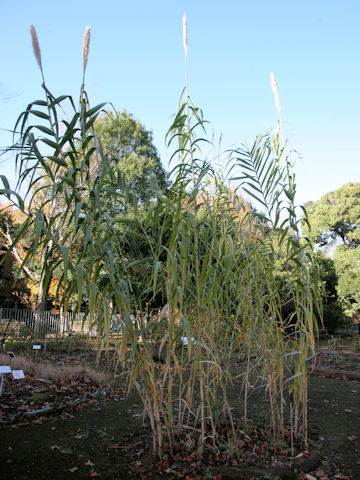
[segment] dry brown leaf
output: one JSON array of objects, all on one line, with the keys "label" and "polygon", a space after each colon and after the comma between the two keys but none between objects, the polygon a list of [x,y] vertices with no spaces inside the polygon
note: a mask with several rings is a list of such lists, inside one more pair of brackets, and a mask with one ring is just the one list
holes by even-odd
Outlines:
[{"label": "dry brown leaf", "polygon": [[121,442],[119,441],[115,443],[110,446],[110,448],[114,449],[121,448]]},{"label": "dry brown leaf", "polygon": [[235,445],[239,448],[243,448],[246,444],[243,440],[239,439],[238,438],[235,442]]}]

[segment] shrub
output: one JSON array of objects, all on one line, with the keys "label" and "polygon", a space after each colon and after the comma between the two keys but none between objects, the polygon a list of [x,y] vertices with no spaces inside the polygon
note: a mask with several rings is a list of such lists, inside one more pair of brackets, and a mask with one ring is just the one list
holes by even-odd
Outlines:
[{"label": "shrub", "polygon": [[341,307],[336,301],[332,303],[326,304],[323,305],[323,312],[324,326],[329,334],[334,334],[336,330],[340,328],[344,328],[346,324],[345,321],[345,316],[343,311]]}]

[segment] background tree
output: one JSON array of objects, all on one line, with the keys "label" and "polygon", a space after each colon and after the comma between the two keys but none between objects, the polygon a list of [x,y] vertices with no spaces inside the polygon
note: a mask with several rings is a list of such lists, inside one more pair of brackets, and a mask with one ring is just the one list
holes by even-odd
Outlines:
[{"label": "background tree", "polygon": [[[332,266],[328,262],[333,262],[337,279],[336,292],[340,305],[348,316],[358,316],[360,309],[360,183],[349,183],[336,190],[325,195],[317,202],[312,202],[306,205],[308,215],[309,225],[303,224],[304,232],[320,247],[330,246],[335,248],[332,260],[328,259],[325,268],[331,277]],[[340,309],[336,299],[333,302],[326,300],[325,304]],[[325,260],[322,258],[323,270]]]},{"label": "background tree", "polygon": [[342,303],[345,309],[345,313],[350,316],[353,316],[360,312],[360,246],[356,248],[350,249],[343,246],[338,246],[334,255],[334,261],[338,279],[337,292]]},{"label": "background tree", "polygon": [[114,113],[110,111],[98,118],[95,124],[95,133],[99,136],[105,155],[108,155],[115,162],[122,172],[131,190],[138,197],[140,204],[148,204],[151,199],[154,195],[152,190],[150,189],[148,180],[152,176],[156,178],[156,183],[161,190],[165,190],[167,185],[166,174],[155,146],[153,144],[151,132],[145,129],[143,125],[124,109],[122,112],[118,111]]},{"label": "background tree", "polygon": [[[74,126],[72,122],[68,123],[58,116],[55,107],[49,110],[53,118],[53,124],[59,131],[50,132],[41,126],[31,127],[40,130],[42,137],[27,137],[26,140],[12,147],[21,166],[25,157],[34,165],[38,172],[38,179],[34,182],[29,178],[27,169],[20,170],[19,185],[27,185],[29,198],[28,207],[28,223],[42,223],[51,234],[46,240],[42,230],[41,236],[44,240],[41,249],[37,248],[36,253],[32,252],[32,265],[27,262],[23,266],[24,271],[39,287],[35,304],[37,309],[47,309],[52,302],[54,295],[49,294],[50,284],[54,293],[56,289],[54,278],[60,278],[56,272],[57,254],[53,247],[55,241],[72,251],[79,249],[84,236],[79,232],[75,234],[73,224],[65,219],[64,208],[68,201],[72,187],[72,180],[55,195],[55,191],[68,166],[74,173],[79,171],[84,160],[81,145],[69,147],[66,143]],[[152,134],[144,128],[142,124],[124,111],[116,114],[108,113],[96,122],[96,133],[99,137],[104,150],[104,154],[114,166],[114,174],[119,169],[126,177],[137,206],[148,205],[156,189],[163,190],[166,186],[166,176],[155,147],[152,143]],[[126,227],[119,220],[119,216],[129,222],[134,219],[136,211],[132,209],[123,210],[121,203],[115,201],[115,196],[106,202],[106,218],[114,220],[112,228],[121,243],[128,247],[124,234]],[[98,159],[94,159],[89,167],[89,183],[93,183],[99,170]],[[2,231],[8,245],[12,245],[12,229],[5,225]],[[12,253],[18,264],[22,264],[24,259],[18,252],[18,247],[14,246]],[[29,105],[28,109],[22,115],[22,128],[27,125],[28,117],[33,105]],[[48,92],[49,104],[56,104],[56,99]],[[78,201],[79,222],[84,214],[81,210],[81,202]],[[59,128],[60,123],[66,127],[65,132],[61,137]],[[52,269],[43,270],[44,263],[53,265]],[[105,217],[95,219],[99,223],[104,221]],[[152,176],[154,180],[151,188],[149,180]],[[44,156],[44,145],[48,156]],[[53,148],[50,156],[48,147]]]},{"label": "background tree", "polygon": [[[337,293],[338,280],[338,276],[336,272],[334,260],[319,251],[313,254],[313,264],[317,267],[321,286],[321,296],[323,311],[323,325],[329,333],[334,333],[336,329],[344,325],[344,312]],[[291,295],[291,291],[296,281],[296,272],[294,266],[286,261],[286,248],[281,249],[276,245],[274,245],[274,275],[278,283],[278,290],[282,300],[282,313],[285,318],[289,317],[295,309],[294,300]],[[320,326],[321,317],[319,313],[317,315]],[[274,234],[270,231],[269,236],[274,238]],[[293,324],[297,320],[293,318],[290,323]]]},{"label": "background tree", "polygon": [[13,209],[8,206],[3,206],[0,202],[0,304],[4,307],[18,307],[22,305],[26,305],[30,306],[35,300],[37,293],[36,282],[38,278],[29,267],[25,267],[20,275],[17,275],[17,271],[26,253],[27,243],[27,238],[22,238],[9,254],[8,250],[13,241],[13,238],[24,220],[23,216],[18,209]]},{"label": "background tree", "polygon": [[360,183],[349,183],[336,190],[325,195],[317,202],[309,202],[306,207],[311,227],[311,231],[304,225],[306,234],[316,243],[320,246],[332,245],[339,241],[345,246],[349,248],[355,248],[360,245]]},{"label": "background tree", "polygon": [[345,318],[343,306],[339,299],[338,288],[338,274],[335,267],[334,259],[329,257],[318,251],[314,256],[314,260],[317,264],[319,269],[319,274],[321,281],[321,292],[323,307],[323,314],[324,326],[329,333],[334,333],[337,328],[343,327]]}]

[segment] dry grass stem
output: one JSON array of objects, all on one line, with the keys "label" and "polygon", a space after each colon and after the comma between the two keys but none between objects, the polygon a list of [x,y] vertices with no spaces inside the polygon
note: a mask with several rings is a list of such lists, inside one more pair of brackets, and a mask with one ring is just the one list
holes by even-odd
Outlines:
[{"label": "dry grass stem", "polygon": [[74,381],[86,381],[101,386],[109,385],[109,376],[104,373],[82,365],[67,365],[61,366],[36,362],[23,356],[16,356],[15,358],[9,359],[8,354],[0,354],[0,364],[10,364],[11,368],[23,370],[25,375],[29,377],[38,378],[57,382],[64,378]]}]

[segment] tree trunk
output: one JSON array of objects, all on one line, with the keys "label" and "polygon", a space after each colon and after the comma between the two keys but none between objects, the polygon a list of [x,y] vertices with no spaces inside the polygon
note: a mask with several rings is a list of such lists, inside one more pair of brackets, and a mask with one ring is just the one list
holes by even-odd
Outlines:
[{"label": "tree trunk", "polygon": [[46,273],[47,275],[46,266],[49,262],[49,260],[47,257],[48,252],[52,249],[52,241],[50,240],[46,246],[41,256],[41,263],[43,266],[40,277],[39,282],[39,290],[37,298],[36,307],[36,311],[40,312],[46,310],[48,294],[52,278],[52,274],[46,283]]},{"label": "tree trunk", "polygon": [[49,289],[51,278],[50,279],[46,286],[45,285],[45,271],[41,276],[39,284],[39,289],[36,304],[36,311],[39,312],[45,311],[47,306],[47,300]]}]

